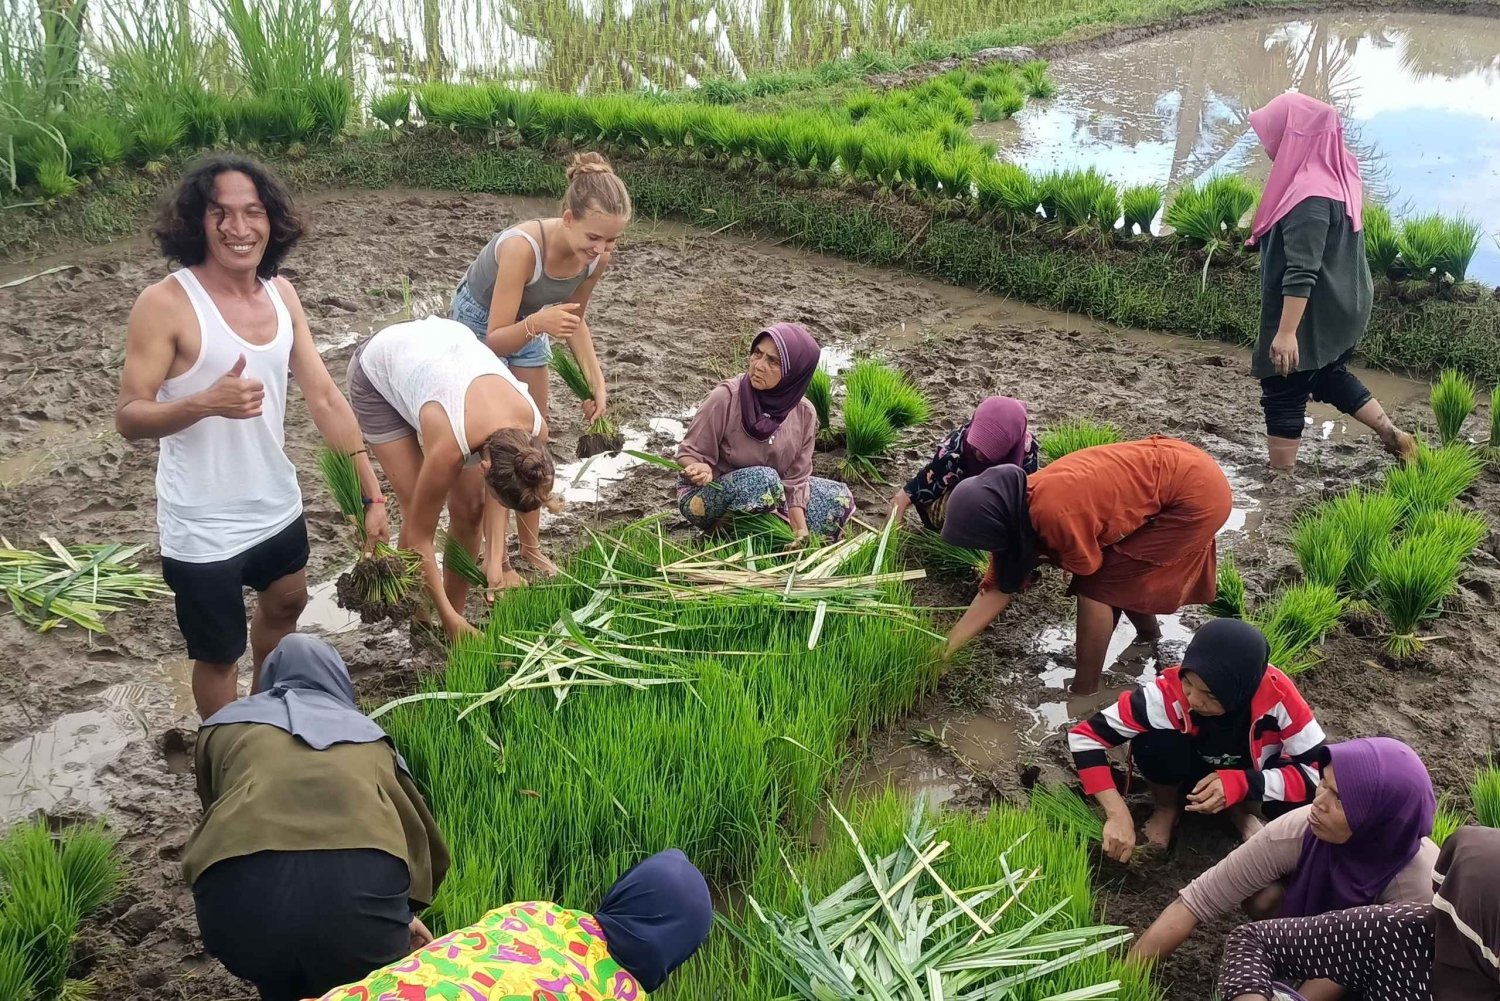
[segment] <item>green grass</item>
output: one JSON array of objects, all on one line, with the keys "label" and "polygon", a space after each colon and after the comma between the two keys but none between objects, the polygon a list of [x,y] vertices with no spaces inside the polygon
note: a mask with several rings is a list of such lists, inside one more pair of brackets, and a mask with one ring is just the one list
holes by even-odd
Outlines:
[{"label": "green grass", "polygon": [[1041,433],[1038,438],[1039,448],[1045,463],[1053,462],[1075,451],[1094,446],[1117,443],[1122,440],[1120,432],[1112,425],[1106,422],[1097,422],[1084,417],[1064,422]]},{"label": "green grass", "polygon": [[1440,442],[1443,446],[1461,441],[1463,425],[1477,408],[1477,391],[1473,380],[1462,373],[1450,369],[1444,371],[1431,389],[1430,402],[1438,426]]},{"label": "green grass", "polygon": [[1386,492],[1400,505],[1405,519],[1409,520],[1423,513],[1446,509],[1468,490],[1483,471],[1484,460],[1476,451],[1465,445],[1455,444],[1436,449],[1420,446],[1416,461],[1404,466],[1392,467],[1386,474]]},{"label": "green grass", "polygon": [[1440,533],[1409,533],[1392,548],[1376,557],[1373,566],[1377,579],[1373,594],[1374,601],[1391,628],[1385,648],[1394,656],[1401,658],[1412,656],[1423,647],[1423,638],[1417,633],[1420,625],[1440,614],[1443,603],[1456,590],[1462,559],[1454,550],[1450,541]]},{"label": "green grass", "polygon": [[1303,582],[1286,587],[1266,606],[1257,611],[1253,621],[1266,636],[1270,645],[1269,661],[1288,675],[1300,674],[1311,666],[1315,658],[1313,651],[1337,623],[1344,609],[1344,601],[1333,587]]},{"label": "green grass", "polygon": [[77,996],[78,983],[66,980],[73,965],[74,944],[82,919],[115,896],[123,880],[123,871],[114,856],[115,841],[99,826],[73,827],[54,837],[45,822],[33,821],[16,824],[0,841],[0,990],[8,1001],[51,1001],[60,997]]},{"label": "green grass", "polygon": [[1232,552],[1224,549],[1219,555],[1216,573],[1216,597],[1207,607],[1208,612],[1216,617],[1247,618],[1248,611],[1246,582],[1238,568]]},{"label": "green grass", "polygon": [[1491,764],[1478,770],[1470,789],[1476,821],[1483,826],[1493,828],[1500,828],[1500,769]]}]

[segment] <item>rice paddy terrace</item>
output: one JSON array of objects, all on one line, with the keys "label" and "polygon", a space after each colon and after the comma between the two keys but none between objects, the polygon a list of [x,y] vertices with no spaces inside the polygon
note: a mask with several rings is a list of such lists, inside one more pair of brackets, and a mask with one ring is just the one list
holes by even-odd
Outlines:
[{"label": "rice paddy terrace", "polygon": [[[685,848],[709,875],[730,920],[662,996],[762,999],[795,989],[800,974],[748,901],[795,922],[819,901],[876,860],[884,881],[912,887],[901,909],[932,905],[974,936],[966,906],[988,921],[988,946],[1057,931],[1049,966],[1028,980],[965,979],[947,941],[926,942],[954,997],[1207,997],[1220,926],[1150,976],[1120,963],[1122,941],[1230,846],[1228,827],[1190,819],[1173,854],[1125,868],[1098,857],[1094,817],[1070,792],[1061,729],[1176,656],[1209,614],[1242,614],[1262,624],[1331,733],[1398,735],[1422,752],[1446,796],[1444,822],[1497,822],[1489,724],[1500,702],[1500,546],[1495,535],[1494,327],[1479,235],[1462,240],[1464,203],[1392,201],[1388,229],[1370,233],[1383,290],[1366,355],[1431,373],[1432,380],[1360,372],[1401,423],[1420,427],[1431,448],[1411,473],[1388,473],[1374,441],[1334,412],[1314,407],[1299,480],[1267,483],[1242,338],[1254,321],[1253,263],[1233,248],[1256,189],[1207,146],[1235,133],[1216,91],[1185,171],[1135,174],[1069,154],[1046,157],[1031,136],[1085,91],[1068,58],[931,66],[923,58],[1107,27],[1102,4],[1033,9],[999,3],[865,11],[737,8],[590,11],[587,32],[567,7],[510,8],[503,26],[480,7],[388,8],[350,26],[292,5],[261,57],[295,34],[327,42],[305,65],[259,58],[233,3],[205,12],[194,40],[223,63],[199,78],[149,145],[151,95],[123,96],[125,132],[79,113],[52,126],[70,150],[121,148],[117,165],[33,161],[14,219],[1,276],[0,533],[16,545],[153,542],[152,450],[128,446],[109,430],[124,320],[136,291],[164,268],[140,240],[80,244],[136,228],[153,191],[196,146],[250,141],[302,186],[314,234],[288,263],[331,371],[340,372],[356,339],[391,319],[440,311],[463,268],[494,230],[549,208],[511,195],[555,194],[559,151],[594,144],[616,157],[641,209],[590,309],[625,452],[558,466],[567,508],[544,524],[544,544],[568,558],[564,577],[469,609],[485,634],[447,651],[406,630],[363,624],[334,604],[335,581],[351,560],[349,531],[316,474],[319,439],[303,409],[289,408],[287,445],[304,478],[316,583],[304,627],[329,636],[419,775],[456,857],[430,923],[453,928],[500,900],[543,896],[583,905],[633,858],[670,844]],[[1049,459],[1095,441],[1168,432],[1203,446],[1224,466],[1235,492],[1217,604],[1168,618],[1156,647],[1117,637],[1100,697],[1067,697],[1072,624],[1059,581],[1047,582],[943,674],[936,640],[973,591],[974,557],[883,526],[891,486],[986,393],[1027,398]],[[39,809],[61,817],[103,814],[120,838],[126,878],[92,919],[75,973],[146,998],[234,997],[241,988],[202,953],[176,861],[197,814],[190,763],[194,718],[168,602],[115,611],[98,634],[72,623],[42,634],[14,615],[0,618],[17,669],[0,677],[0,827]],[[863,527],[847,544],[789,557],[756,543],[706,550],[669,518],[673,475],[642,457],[669,454],[700,396],[740,365],[747,335],[775,319],[807,323],[826,348],[816,472],[853,482]],[[120,53],[172,52],[159,16],[137,4],[90,25],[78,70],[118,87],[153,75]],[[814,908],[881,983],[898,976],[864,919]],[[288,99],[273,75],[340,66],[343,85]],[[564,452],[589,428],[556,385],[553,436]],[[954,285],[976,286],[1070,310],[1053,313]],[[1490,80],[1480,56],[1439,77]],[[1106,319],[1195,333],[1205,341],[1105,323]],[[928,852],[948,891],[917,870]],[[1397,46],[1418,48],[1406,22],[1396,22]]]}]

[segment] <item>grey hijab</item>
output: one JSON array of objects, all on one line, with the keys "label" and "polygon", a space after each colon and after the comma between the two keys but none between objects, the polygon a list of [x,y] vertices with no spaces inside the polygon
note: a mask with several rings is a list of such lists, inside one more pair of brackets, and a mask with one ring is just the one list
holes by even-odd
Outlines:
[{"label": "grey hijab", "polygon": [[[294,632],[285,637],[263,663],[258,692],[229,704],[203,722],[202,727],[239,723],[262,723],[282,729],[317,751],[342,743],[371,743],[389,739],[385,731],[358,710],[349,671],[338,652],[324,640]],[[411,774],[398,752],[395,763],[404,771]]]}]

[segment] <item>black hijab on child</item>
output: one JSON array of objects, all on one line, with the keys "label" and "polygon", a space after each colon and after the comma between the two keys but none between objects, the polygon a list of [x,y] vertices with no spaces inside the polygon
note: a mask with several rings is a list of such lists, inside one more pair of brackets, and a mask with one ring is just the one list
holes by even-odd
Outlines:
[{"label": "black hijab on child", "polygon": [[1196,632],[1184,653],[1181,668],[1197,675],[1229,716],[1247,713],[1265,675],[1269,656],[1269,644],[1265,636],[1255,627],[1238,619],[1221,618],[1212,620]]},{"label": "black hijab on child", "polygon": [[674,970],[691,957],[706,939],[713,921],[713,909],[706,881],[697,868],[678,849],[670,849],[647,858],[627,871],[608,892],[593,915],[603,929],[610,956],[635,978],[644,992],[654,993]]}]

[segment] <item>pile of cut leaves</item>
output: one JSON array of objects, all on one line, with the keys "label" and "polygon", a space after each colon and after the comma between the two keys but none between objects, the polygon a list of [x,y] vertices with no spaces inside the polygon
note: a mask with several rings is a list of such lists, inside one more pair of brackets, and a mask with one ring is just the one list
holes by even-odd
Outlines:
[{"label": "pile of cut leaves", "polygon": [[64,547],[56,538],[42,536],[47,552],[17,549],[8,539],[0,538],[0,578],[15,616],[42,633],[70,623],[92,632],[105,631],[104,616],[135,603],[148,602],[171,593],[159,576],[140,572],[132,561],[146,547],[111,544]]}]

